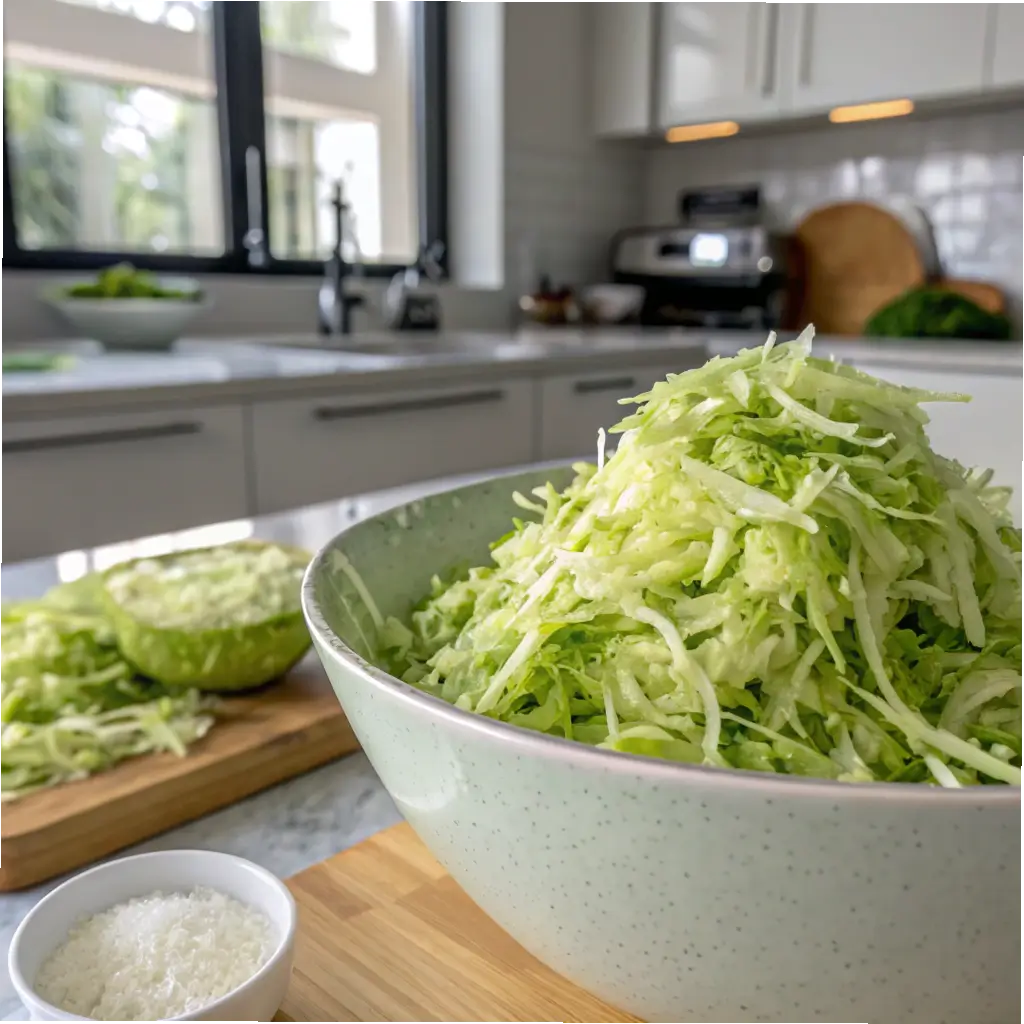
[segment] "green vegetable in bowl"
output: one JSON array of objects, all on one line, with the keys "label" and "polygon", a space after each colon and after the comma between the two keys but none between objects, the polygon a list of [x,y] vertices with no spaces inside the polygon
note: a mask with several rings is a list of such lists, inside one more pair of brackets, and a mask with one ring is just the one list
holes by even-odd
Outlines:
[{"label": "green vegetable in bowl", "polygon": [[600,438],[598,465],[579,465],[575,480],[561,493],[550,485],[515,500],[529,515],[493,545],[493,563],[435,586],[408,621],[385,619],[378,640],[378,659],[388,671],[458,707],[527,728],[619,751],[709,765],[853,781],[933,782],[945,786],[1021,782],[1021,537],[1006,514],[1008,492],[990,486],[990,474],[969,472],[930,450],[921,402],[963,399],[888,384],[845,366],[810,357],[810,330],[795,343],[743,352],[660,382],[618,426],[619,449],[606,460]]},{"label": "green vegetable in bowl", "polygon": [[113,567],[103,575],[103,600],[123,656],[143,674],[172,687],[187,686],[216,692],[257,687],[279,677],[307,651],[310,641],[300,607],[300,584],[310,555],[297,549],[252,540],[212,548],[134,561]]},{"label": "green vegetable in bowl", "polygon": [[137,754],[166,750],[181,754],[213,724],[208,701],[195,691],[171,693],[159,685],[137,678],[118,650],[112,625],[96,610],[97,578],[93,576],[54,589],[41,600],[17,602],[4,607],[0,616],[0,690],[2,694],[2,799],[17,798],[37,789],[87,776]]},{"label": "green vegetable in bowl", "polygon": [[203,294],[198,290],[186,290],[164,288],[158,285],[155,277],[150,273],[136,270],[130,263],[123,263],[101,271],[95,283],[75,285],[66,290],[66,295],[71,298],[108,299],[160,299],[186,301],[199,301]]},{"label": "green vegetable in bowl", "polygon": [[919,288],[908,291],[874,313],[865,324],[865,335],[873,337],[994,340],[1008,340],[1011,336],[1011,324],[1006,316],[987,311],[965,296],[947,290],[932,288]]}]

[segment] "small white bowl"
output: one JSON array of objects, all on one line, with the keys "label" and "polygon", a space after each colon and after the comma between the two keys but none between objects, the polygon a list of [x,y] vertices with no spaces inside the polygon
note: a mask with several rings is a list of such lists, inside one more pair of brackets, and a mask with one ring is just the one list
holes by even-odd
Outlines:
[{"label": "small white bowl", "polygon": [[37,995],[33,987],[37,972],[53,951],[65,941],[72,926],[82,917],[99,913],[127,900],[155,892],[189,891],[198,886],[214,889],[266,914],[278,942],[269,960],[247,982],[202,1009],[169,1020],[271,1021],[284,999],[292,968],[297,915],[295,902],[285,885],[268,871],[244,859],[224,853],[196,850],[154,852],[115,860],[87,870],[60,885],[40,901],[21,922],[11,942],[8,959],[11,982],[34,1020],[90,1020],[59,1009]]},{"label": "small white bowl", "polygon": [[583,290],[581,298],[585,313],[593,320],[600,324],[611,325],[623,322],[637,315],[642,308],[647,292],[642,286],[625,284],[601,284],[591,286]]}]

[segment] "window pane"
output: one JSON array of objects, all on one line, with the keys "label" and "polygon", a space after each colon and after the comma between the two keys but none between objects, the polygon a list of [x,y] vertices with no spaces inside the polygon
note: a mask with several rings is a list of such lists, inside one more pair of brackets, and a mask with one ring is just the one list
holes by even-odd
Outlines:
[{"label": "window pane", "polygon": [[62,0],[62,2],[71,3],[129,16],[150,24],[162,25],[179,31],[190,32],[200,29],[208,31],[211,0]]},{"label": "window pane", "polygon": [[265,0],[261,5],[261,27],[265,45],[284,51],[333,64],[339,67],[365,74],[374,73],[377,65],[374,0]]},{"label": "window pane", "polygon": [[367,260],[375,261],[381,258],[381,214],[379,136],[377,125],[371,120],[347,119],[324,121],[272,116],[267,122],[269,203],[273,255],[282,258],[325,258],[334,247],[336,227],[331,202],[336,181],[343,182],[344,195],[351,208],[343,241],[343,253],[349,261]]},{"label": "window pane", "polygon": [[211,2],[203,0],[7,0],[4,46],[4,84],[14,221],[22,249],[66,249],[218,255],[224,252],[219,137],[214,98]]},{"label": "window pane", "polygon": [[271,254],[280,258],[326,258],[335,243],[334,213],[330,202],[336,182],[341,182],[351,211],[346,223],[345,255],[371,262],[410,263],[419,248],[413,110],[413,46],[411,3],[349,0],[342,2],[263,1],[261,10],[267,119],[268,202]]}]

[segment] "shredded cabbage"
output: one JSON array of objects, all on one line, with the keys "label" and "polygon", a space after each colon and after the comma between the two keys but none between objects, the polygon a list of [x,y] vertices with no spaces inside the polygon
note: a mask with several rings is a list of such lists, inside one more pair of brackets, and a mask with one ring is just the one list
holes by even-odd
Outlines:
[{"label": "shredded cabbage", "polygon": [[2,714],[2,800],[9,800],[57,783],[83,778],[133,755],[168,750],[183,756],[189,744],[204,735],[213,723],[210,701],[195,690],[173,691],[138,677],[119,652],[112,626],[99,610],[96,576],[55,588],[44,599],[6,604],[0,616],[2,635],[0,686]]},{"label": "shredded cabbage", "polygon": [[582,464],[563,493],[548,484],[516,502],[539,518],[521,521],[492,548],[493,564],[434,586],[406,624],[391,618],[378,629],[378,659],[391,673],[462,708],[531,729],[613,750],[696,763],[850,781],[918,781],[948,786],[1021,781],[1021,536],[1005,512],[1010,495],[930,450],[920,402],[965,399],[891,385],[842,365],[810,357],[810,329],[795,342],[749,350],[667,379],[631,401],[640,407],[613,429],[622,440],[609,456],[601,439],[597,466]]}]

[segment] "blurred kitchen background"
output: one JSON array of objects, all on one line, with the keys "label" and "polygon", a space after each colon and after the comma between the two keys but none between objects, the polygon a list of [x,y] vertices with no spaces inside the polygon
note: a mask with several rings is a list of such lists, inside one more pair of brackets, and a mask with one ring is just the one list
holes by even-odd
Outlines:
[{"label": "blurred kitchen background", "polygon": [[[616,401],[664,375],[815,320],[823,352],[908,383],[974,392],[980,401],[935,417],[932,442],[960,460],[994,464],[998,481],[1020,488],[1024,143],[1024,4],[919,4],[241,2],[189,0],[8,0],[4,5],[4,456],[8,560],[271,512],[418,480],[584,454],[618,415]],[[65,287],[124,260],[202,291],[178,327],[68,303]]]}]

